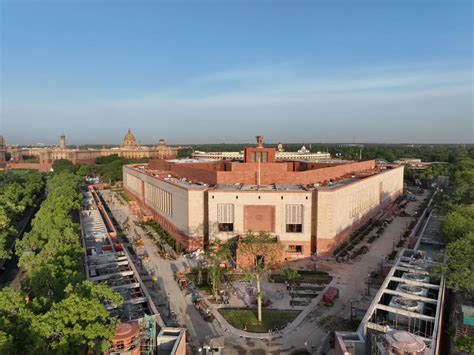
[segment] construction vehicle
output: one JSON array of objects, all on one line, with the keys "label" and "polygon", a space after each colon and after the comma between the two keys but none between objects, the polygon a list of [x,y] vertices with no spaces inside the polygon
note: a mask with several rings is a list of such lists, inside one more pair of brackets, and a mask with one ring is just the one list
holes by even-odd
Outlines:
[{"label": "construction vehicle", "polygon": [[204,300],[200,298],[197,298],[195,302],[195,306],[196,308],[202,316],[204,320],[208,322],[212,322],[214,320],[214,316],[212,314],[210,310],[207,306]]},{"label": "construction vehicle", "polygon": [[187,277],[186,276],[185,272],[181,271],[177,271],[175,275],[175,279],[179,286],[181,290],[186,289],[189,287],[189,281]]},{"label": "construction vehicle", "polygon": [[335,301],[339,296],[339,290],[335,287],[329,287],[328,289],[323,296],[323,299],[324,305],[329,306],[333,306]]}]

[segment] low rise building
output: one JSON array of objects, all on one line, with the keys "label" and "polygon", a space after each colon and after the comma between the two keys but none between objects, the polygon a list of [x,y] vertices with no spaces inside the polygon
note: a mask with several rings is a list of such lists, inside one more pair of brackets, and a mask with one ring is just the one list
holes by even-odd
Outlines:
[{"label": "low rise building", "polygon": [[[326,152],[312,152],[304,146],[296,152],[289,152],[284,150],[282,145],[280,142],[276,151],[275,157],[276,161],[304,160],[316,161],[332,159],[330,153]],[[238,152],[211,152],[195,151],[191,154],[193,159],[206,160],[242,160],[244,157],[244,151]]]}]

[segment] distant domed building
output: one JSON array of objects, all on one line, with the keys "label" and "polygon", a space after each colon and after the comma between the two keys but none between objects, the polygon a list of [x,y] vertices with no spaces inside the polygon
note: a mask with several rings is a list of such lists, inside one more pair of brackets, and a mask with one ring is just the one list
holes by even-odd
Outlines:
[{"label": "distant domed building", "polygon": [[123,140],[123,142],[121,146],[122,148],[129,149],[138,148],[138,145],[135,136],[132,134],[130,129],[129,129]]},{"label": "distant domed building", "polygon": [[[144,146],[140,145],[130,129],[129,129],[125,136],[121,145],[117,147],[110,148],[92,149],[67,148],[65,134],[60,135],[60,142],[58,147],[22,149],[21,148],[15,149],[11,149],[15,151],[15,161],[21,161],[23,157],[36,157],[41,164],[53,163],[55,160],[66,159],[74,163],[92,163],[99,157],[114,155],[130,159],[141,159],[145,158],[160,159],[172,159],[177,157],[178,149],[167,145],[164,139],[160,139],[158,144],[152,147]],[[0,151],[0,159],[2,158]],[[1,140],[3,143],[3,136]]]}]

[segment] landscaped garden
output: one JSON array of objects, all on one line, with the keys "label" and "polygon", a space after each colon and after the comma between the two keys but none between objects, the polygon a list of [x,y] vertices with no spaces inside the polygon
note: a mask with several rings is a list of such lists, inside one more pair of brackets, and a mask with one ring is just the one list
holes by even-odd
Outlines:
[{"label": "landscaped garden", "polygon": [[[326,272],[317,270],[316,271],[310,270],[297,270],[298,275],[297,280],[296,278],[297,283],[304,284],[304,283],[309,284],[317,284],[321,285],[330,283],[332,281],[332,277]],[[283,274],[271,274],[269,278],[269,282],[282,283],[288,281]]]},{"label": "landscaped garden", "polygon": [[262,322],[259,322],[257,318],[257,309],[226,308],[220,308],[219,313],[233,326],[239,329],[251,332],[265,333],[271,330],[281,329],[296,318],[300,312],[296,310],[286,310],[264,309],[262,311],[263,315]]}]

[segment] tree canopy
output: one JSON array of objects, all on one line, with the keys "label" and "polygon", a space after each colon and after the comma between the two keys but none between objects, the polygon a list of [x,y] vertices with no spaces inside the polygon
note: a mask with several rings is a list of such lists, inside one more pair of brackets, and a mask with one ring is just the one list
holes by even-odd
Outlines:
[{"label": "tree canopy", "polygon": [[446,263],[444,269],[446,276],[446,282],[447,286],[455,291],[465,290],[470,291],[474,290],[474,231],[471,231],[462,238],[449,243],[446,248]]},{"label": "tree canopy", "polygon": [[23,239],[17,242],[16,252],[19,257],[19,264],[26,272],[20,292],[7,287],[0,291],[0,354],[84,354],[86,346],[95,353],[104,352],[115,332],[116,319],[112,318],[104,307],[104,303],[120,305],[122,301],[121,297],[105,285],[86,282],[81,263],[83,252],[79,237],[78,215],[83,197],[79,190],[83,180],[68,168],[63,168],[51,175],[47,185],[47,196],[32,222],[31,231],[24,235]]},{"label": "tree canopy", "polygon": [[72,167],[71,170],[80,176],[100,176],[104,182],[113,182],[118,181],[123,179],[122,167],[125,165],[135,163],[145,163],[150,159],[129,159],[121,157],[117,155],[109,155],[111,156],[100,157],[96,159],[94,164],[77,164]]},{"label": "tree canopy", "polygon": [[242,259],[243,268],[247,275],[247,278],[255,282],[257,290],[258,321],[262,322],[262,301],[263,297],[261,289],[261,281],[268,273],[271,267],[273,267],[279,264],[283,250],[282,244],[278,240],[277,238],[266,232],[252,233],[254,232],[248,232],[245,237],[244,237],[239,240],[238,251],[238,259]]},{"label": "tree canopy", "polygon": [[35,206],[38,201],[39,196],[43,193],[44,187],[44,179],[41,173],[34,171],[11,171],[0,173],[0,259],[6,259],[10,257],[8,242],[10,236],[15,237],[16,225],[23,216],[25,211]]}]

